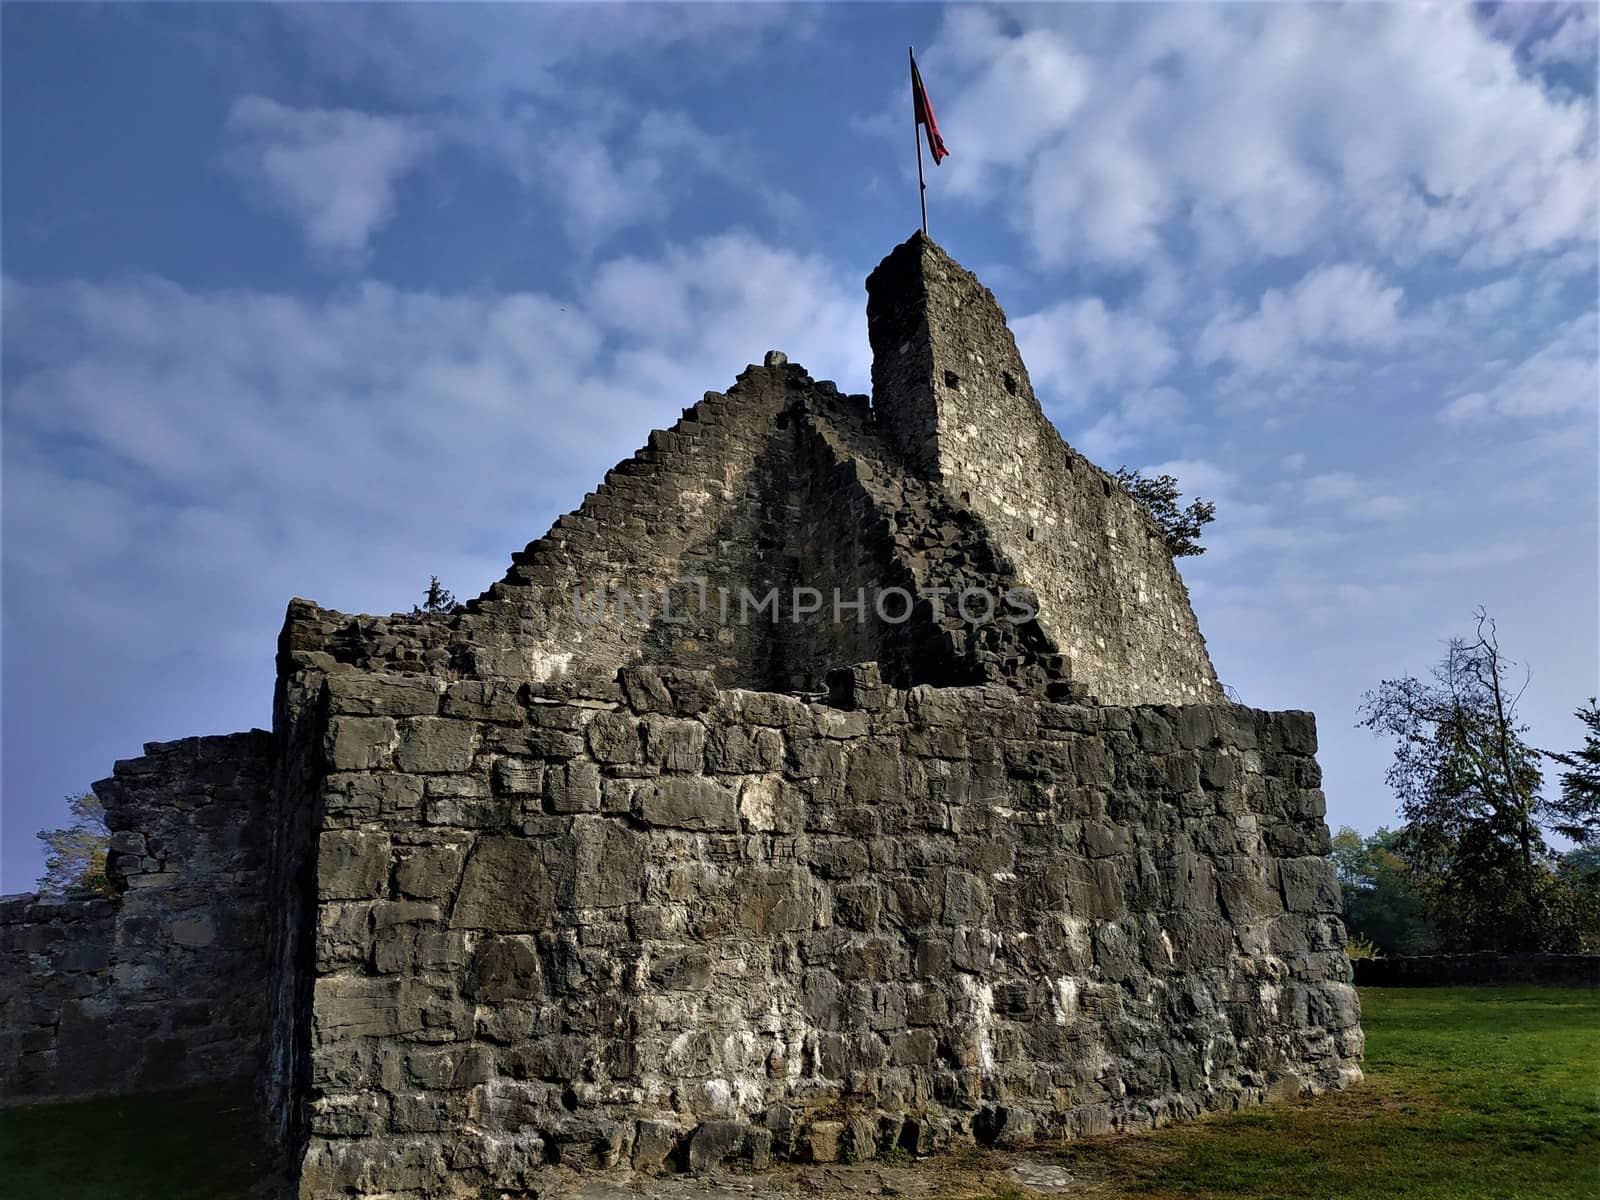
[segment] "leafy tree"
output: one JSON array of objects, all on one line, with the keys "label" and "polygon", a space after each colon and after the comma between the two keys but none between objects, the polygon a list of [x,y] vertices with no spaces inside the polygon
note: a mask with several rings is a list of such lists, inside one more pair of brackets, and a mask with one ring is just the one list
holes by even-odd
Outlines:
[{"label": "leafy tree", "polygon": [[1163,529],[1167,548],[1174,557],[1197,556],[1206,552],[1198,540],[1205,525],[1215,519],[1215,503],[1196,498],[1185,509],[1178,506],[1180,491],[1176,478],[1165,474],[1151,478],[1143,476],[1140,471],[1123,466],[1117,469],[1115,476],[1119,483],[1147,508]]},{"label": "leafy tree", "polygon": [[453,594],[442,586],[437,576],[431,576],[422,606],[414,606],[412,612],[413,617],[428,613],[446,613],[452,611],[457,603]]},{"label": "leafy tree", "polygon": [[1600,844],[1600,707],[1592,696],[1586,706],[1575,709],[1575,715],[1587,728],[1583,747],[1569,753],[1544,752],[1545,756],[1569,768],[1560,775],[1560,798],[1549,803],[1551,828],[1558,834],[1582,845]]},{"label": "leafy tree", "polygon": [[110,891],[110,884],[106,873],[109,832],[105,823],[103,806],[91,791],[65,798],[74,823],[64,828],[42,831],[36,835],[47,847],[45,874],[37,881],[40,892],[59,893],[86,890]]},{"label": "leafy tree", "polygon": [[1423,900],[1409,867],[1400,852],[1405,832],[1381,827],[1366,838],[1350,827],[1342,827],[1333,838],[1333,856],[1340,884],[1345,922],[1353,939],[1364,939],[1384,954],[1427,954],[1436,948],[1437,936],[1425,914]]},{"label": "leafy tree", "polygon": [[1529,746],[1516,709],[1529,679],[1514,683],[1511,662],[1500,652],[1494,622],[1480,607],[1474,637],[1452,639],[1428,681],[1411,677],[1383,681],[1378,690],[1364,695],[1359,725],[1396,740],[1394,759],[1387,773],[1406,823],[1394,847],[1411,872],[1426,911],[1445,948],[1501,950],[1551,948],[1570,941],[1575,910],[1543,836],[1555,817],[1541,794],[1540,752]]}]

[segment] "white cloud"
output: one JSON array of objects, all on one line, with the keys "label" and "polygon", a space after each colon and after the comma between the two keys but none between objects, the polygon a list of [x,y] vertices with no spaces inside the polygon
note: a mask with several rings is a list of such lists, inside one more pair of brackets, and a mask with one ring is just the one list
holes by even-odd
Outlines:
[{"label": "white cloud", "polygon": [[1179,356],[1164,329],[1135,311],[1109,309],[1098,297],[1067,300],[1050,308],[1016,320],[1013,331],[1034,385],[1068,408],[1082,407],[1094,393],[1149,385],[1165,376],[1178,362]]},{"label": "white cloud", "polygon": [[1199,459],[1177,459],[1142,468],[1142,473],[1147,476],[1171,475],[1177,480],[1180,487],[1187,496],[1201,496],[1211,499],[1230,495],[1238,479],[1234,473],[1209,460]]},{"label": "white cloud", "polygon": [[709,177],[750,191],[768,209],[792,220],[801,207],[791,194],[763,177],[752,167],[750,148],[734,139],[709,134],[684,113],[640,109],[620,95],[605,95],[574,119],[557,100],[516,103],[503,112],[422,112],[398,115],[343,110],[295,109],[256,95],[235,102],[227,126],[232,140],[223,161],[250,186],[265,188],[271,202],[301,224],[308,245],[329,265],[360,266],[369,241],[395,214],[397,184],[443,147],[464,148],[551,203],[570,241],[587,255],[623,229],[660,222],[697,181]]},{"label": "white cloud", "polygon": [[1359,499],[1350,505],[1347,511],[1353,516],[1371,521],[1388,521],[1400,519],[1413,511],[1413,503],[1405,498],[1389,495],[1376,495]]},{"label": "white cloud", "polygon": [[1353,475],[1347,472],[1333,472],[1314,476],[1307,480],[1304,487],[1304,493],[1307,500],[1313,503],[1350,500],[1360,496],[1364,490],[1362,483]]},{"label": "white cloud", "polygon": [[[1226,264],[1353,244],[1402,261],[1435,254],[1490,265],[1593,241],[1596,208],[1594,100],[1570,95],[1520,68],[1514,51],[1464,5],[1174,5],[951,10],[925,60],[947,92],[954,190],[977,200],[1003,202],[1013,222],[1044,261],[1136,264],[1173,240],[1197,242],[1203,259]],[[1572,18],[1545,53],[1565,57]],[[1049,98],[1045,74],[1055,76],[1060,94]]]},{"label": "white cloud", "polygon": [[1204,327],[1196,347],[1196,359],[1202,363],[1231,363],[1247,374],[1270,374],[1291,370],[1304,352],[1322,349],[1389,346],[1402,337],[1402,319],[1399,308],[1403,289],[1388,285],[1373,269],[1345,262],[1315,267],[1288,291],[1271,289],[1262,295],[1255,312],[1217,315]]},{"label": "white cloud", "polygon": [[1519,46],[1530,62],[1540,66],[1571,64],[1592,66],[1600,33],[1600,9],[1591,3],[1547,3],[1499,4],[1487,7],[1485,16],[1490,29],[1513,44]]},{"label": "white cloud", "polygon": [[1410,571],[1427,574],[1449,573],[1500,566],[1520,561],[1529,556],[1530,548],[1525,542],[1517,543],[1498,542],[1452,550],[1416,552],[1400,559],[1400,566]]},{"label": "white cloud", "polygon": [[1411,500],[1377,492],[1370,483],[1348,472],[1339,471],[1319,474],[1306,479],[1302,486],[1302,495],[1307,503],[1313,505],[1335,505],[1348,517],[1365,521],[1392,521],[1409,514],[1413,507]]},{"label": "white cloud", "polygon": [[[260,291],[202,292],[153,278],[113,284],[6,285],[7,421],[7,560],[21,597],[37,588],[63,597],[61,620],[92,624],[99,638],[118,638],[131,610],[165,612],[195,594],[225,627],[254,620],[267,645],[283,602],[294,593],[365,612],[399,604],[431,569],[466,596],[497,578],[507,559],[660,425],[779,343],[798,361],[859,391],[867,378],[866,337],[858,299],[821,260],[772,249],[742,234],[677,248],[663,259],[607,263],[590,295],[445,294],[367,283],[318,300]],[[177,624],[140,653],[179,655]],[[622,271],[637,309],[613,312],[609,307]],[[641,317],[652,308],[682,307],[681,323],[651,323]]]},{"label": "white cloud", "polygon": [[812,36],[817,16],[793,5],[664,3],[635,6],[564,4],[283,5],[271,13],[300,39],[321,74],[377,87],[403,106],[442,98],[496,111],[507,98],[579,99],[583,108],[614,94],[567,70],[576,61],[591,67],[643,51],[656,56],[685,47],[711,46],[716,57],[704,56],[706,66],[758,55],[766,49],[769,36],[780,35],[791,46]]},{"label": "white cloud", "polygon": [[1170,387],[1158,387],[1124,396],[1114,409],[1105,413],[1092,425],[1071,440],[1079,451],[1098,463],[1109,463],[1117,455],[1152,436],[1170,437],[1182,431],[1182,422],[1188,407],[1185,396]]},{"label": "white cloud", "polygon": [[299,223],[311,250],[324,255],[359,255],[394,214],[396,184],[438,148],[435,136],[413,120],[341,109],[291,108],[262,96],[245,96],[234,103],[227,122],[232,143],[225,155],[226,164],[249,183],[263,187],[270,201]]},{"label": "white cloud", "polygon": [[1457,396],[1441,411],[1441,417],[1449,423],[1468,424],[1500,419],[1534,419],[1600,410],[1600,372],[1597,368],[1597,314],[1592,311],[1561,326],[1547,344],[1516,364],[1501,369],[1489,386]]}]

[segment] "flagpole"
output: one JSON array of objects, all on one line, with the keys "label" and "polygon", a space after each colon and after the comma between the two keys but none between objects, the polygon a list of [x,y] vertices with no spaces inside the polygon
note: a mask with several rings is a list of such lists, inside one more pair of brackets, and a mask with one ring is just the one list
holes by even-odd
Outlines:
[{"label": "flagpole", "polygon": [[922,230],[925,239],[928,237],[924,172],[920,126],[917,116],[917,79],[915,71],[914,50],[911,46],[907,48],[912,74],[914,133],[917,153],[919,188],[919,199],[921,208]]}]

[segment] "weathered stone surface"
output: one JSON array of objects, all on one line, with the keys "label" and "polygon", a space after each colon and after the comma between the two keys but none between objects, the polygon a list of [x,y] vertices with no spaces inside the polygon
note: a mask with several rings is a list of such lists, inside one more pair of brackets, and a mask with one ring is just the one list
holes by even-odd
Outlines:
[{"label": "weathered stone surface", "polygon": [[474,747],[474,726],[466,721],[443,718],[417,717],[403,722],[395,758],[396,766],[402,771],[421,774],[465,771],[470,765]]},{"label": "weathered stone surface", "polygon": [[538,842],[513,837],[480,837],[467,860],[464,876],[450,920],[457,927],[519,932],[541,929],[552,914],[552,886]]},{"label": "weathered stone surface", "polygon": [[543,976],[536,947],[529,937],[496,937],[480,942],[467,979],[467,992],[477,1002],[486,1003],[537,998],[543,991]]},{"label": "weathered stone surface", "polygon": [[704,778],[670,778],[653,782],[642,787],[637,794],[640,819],[651,825],[703,831],[736,831],[738,827],[738,806],[734,795],[728,788],[713,780]]},{"label": "weathered stone surface", "polygon": [[435,899],[453,894],[460,875],[466,851],[465,843],[446,843],[396,847],[394,854],[395,861],[394,874],[396,888],[403,895],[420,899]]},{"label": "weathered stone surface", "polygon": [[328,831],[321,834],[317,862],[318,894],[321,899],[356,899],[375,898],[383,893],[388,879],[390,843],[387,834],[380,831],[361,829]]},{"label": "weathered stone surface", "polygon": [[596,764],[583,760],[572,760],[557,768],[552,768],[546,776],[549,803],[552,811],[562,813],[599,812],[601,807],[600,777]]},{"label": "weathered stone surface", "polygon": [[688,1160],[691,1171],[704,1171],[719,1165],[728,1158],[738,1153],[745,1143],[747,1128],[745,1122],[729,1121],[707,1121],[696,1129],[689,1142]]}]

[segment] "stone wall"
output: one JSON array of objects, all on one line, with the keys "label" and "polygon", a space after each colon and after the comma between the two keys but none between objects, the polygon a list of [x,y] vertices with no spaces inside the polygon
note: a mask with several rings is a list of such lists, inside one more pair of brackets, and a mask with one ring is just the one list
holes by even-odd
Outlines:
[{"label": "stone wall", "polygon": [[271,824],[272,737],[258,731],[145,746],[145,756],[117,763],[112,776],[93,785],[112,831],[109,870],[117,898],[45,901],[29,896],[9,898],[0,909],[0,1099],[18,1101],[143,1090],[249,1077],[258,1069],[263,1029],[267,930],[274,913],[267,903],[266,845]]},{"label": "stone wall", "polygon": [[111,949],[117,905],[103,897],[42,898],[34,893],[0,897],[0,1105],[110,1089],[118,1064],[102,1061],[109,1040],[94,1019],[111,987]]},{"label": "stone wall", "polygon": [[899,448],[908,469],[941,482],[946,490],[983,517],[995,542],[1041,599],[1040,625],[1072,663],[1073,676],[1107,703],[1205,703],[1223,699],[1182,581],[1155,521],[1114,479],[1070,448],[1041,410],[1003,314],[991,291],[920,233],[893,251],[867,279],[869,332],[873,351],[873,403],[879,425]]},{"label": "stone wall", "polygon": [[[505,580],[451,614],[348,616],[296,600],[290,607],[285,636],[295,663],[515,682],[608,681],[620,667],[651,664],[710,670],[721,685],[786,691],[821,691],[827,669],[843,661],[874,660],[899,685],[1010,680],[1038,689],[1071,671],[1037,621],[1009,622],[1008,591],[1032,606],[1038,599],[994,545],[984,521],[929,482],[907,476],[875,427],[864,396],[848,396],[773,353],[770,365],[749,368],[727,394],[711,393],[670,430],[655,432],[639,455],[618,465],[584,505],[519,554]],[[884,589],[903,589],[911,603],[911,617],[891,623],[881,619],[875,599]],[[817,589],[819,608],[801,619],[792,612],[796,589]],[[758,613],[740,608],[742,594],[761,599],[775,589],[779,604]],[[956,598],[968,588],[990,597],[965,617]],[[847,603],[862,596],[860,618],[847,611],[835,621],[834,594]],[[649,615],[617,600],[624,591],[637,603],[650,596]],[[605,616],[586,599],[574,609],[573,592],[606,601]],[[662,589],[671,596],[671,614],[661,612]]]},{"label": "stone wall", "polygon": [[294,1034],[308,1055],[302,1197],[474,1195],[482,1185],[532,1186],[538,1165],[703,1167],[724,1159],[868,1157],[894,1145],[924,1152],[961,1139],[1003,1142],[1128,1127],[1342,1085],[1357,1077],[1361,1042],[1308,713],[1263,713],[1229,706],[1106,708],[1028,698],[1007,687],[893,690],[864,668],[833,676],[833,705],[713,686],[709,674],[642,668],[580,691],[349,671],[328,675],[318,705],[326,726],[304,778],[318,779],[313,999]]},{"label": "stone wall", "polygon": [[1600,986],[1600,955],[1545,953],[1482,953],[1385,957],[1354,960],[1355,982],[1362,987],[1423,986],[1486,984],[1532,984],[1570,986]]}]

